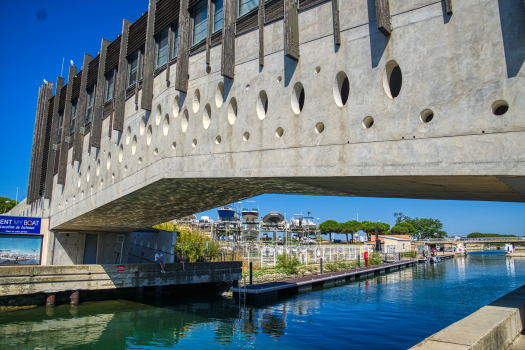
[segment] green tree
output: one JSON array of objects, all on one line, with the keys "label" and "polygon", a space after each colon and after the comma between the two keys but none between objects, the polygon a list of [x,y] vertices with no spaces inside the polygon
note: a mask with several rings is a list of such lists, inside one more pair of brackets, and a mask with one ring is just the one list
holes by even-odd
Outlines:
[{"label": "green tree", "polygon": [[385,223],[377,222],[364,221],[362,224],[361,229],[369,236],[375,234],[375,229],[377,225],[379,235],[383,235],[388,234],[388,233],[390,229],[390,225]]},{"label": "green tree", "polygon": [[468,238],[475,238],[494,237],[518,237],[515,235],[504,235],[492,233],[486,233],[474,232],[467,235]]},{"label": "green tree", "polygon": [[[16,201],[6,197],[0,197],[0,214],[3,214],[9,211],[14,207],[18,204],[17,203]],[[8,202],[6,206],[6,201]]]},{"label": "green tree", "polygon": [[416,218],[415,219],[407,218],[405,221],[413,226],[416,231],[417,232],[421,233],[421,238],[440,238],[447,237],[447,233],[441,229],[444,227],[440,220],[436,219],[426,218]]},{"label": "green tree", "polygon": [[334,220],[327,220],[320,224],[319,227],[321,234],[341,233],[341,224],[338,222]]},{"label": "green tree", "polygon": [[361,230],[361,223],[355,220],[351,220],[353,221],[348,221],[344,223],[340,224],[341,233],[345,234],[346,236],[347,244],[348,242],[348,235],[352,233],[352,242],[353,240],[353,234],[354,234],[360,230]]},{"label": "green tree", "polygon": [[399,235],[412,235],[418,232],[416,230],[413,226],[413,225],[407,222],[399,222],[392,228],[390,233],[392,234]]},{"label": "green tree", "polygon": [[404,213],[395,213],[393,214],[396,220],[396,225],[407,220],[407,219],[411,219],[410,218],[404,215],[402,214]]}]

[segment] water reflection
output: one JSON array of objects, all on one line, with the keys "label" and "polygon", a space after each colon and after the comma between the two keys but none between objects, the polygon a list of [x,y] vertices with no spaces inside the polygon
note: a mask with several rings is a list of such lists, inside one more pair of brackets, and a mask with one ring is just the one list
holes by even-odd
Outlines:
[{"label": "water reflection", "polygon": [[[205,349],[219,345],[223,347],[279,348],[326,348],[406,349],[511,290],[525,283],[525,260],[479,254],[445,261],[439,264],[424,264],[332,288],[314,288],[313,292],[289,297],[267,306],[239,308],[238,302],[220,298],[195,298],[165,302],[161,305],[150,305],[121,300],[96,303],[87,303],[73,307],[66,305],[53,308],[41,308],[0,315],[0,349],[109,349],[170,348],[184,346],[193,349]],[[380,330],[383,336],[370,338],[370,329]],[[352,335],[352,342],[348,343],[348,334]]]}]

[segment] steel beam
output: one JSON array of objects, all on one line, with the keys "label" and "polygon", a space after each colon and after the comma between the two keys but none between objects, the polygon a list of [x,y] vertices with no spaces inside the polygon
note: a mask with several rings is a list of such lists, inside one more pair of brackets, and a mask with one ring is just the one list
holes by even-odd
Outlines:
[{"label": "steel beam", "polygon": [[340,46],[341,44],[340,26],[339,7],[339,1],[337,0],[332,0],[333,23],[334,33],[334,41],[335,45]]},{"label": "steel beam", "polygon": [[95,102],[94,111],[90,141],[90,147],[100,148],[101,144],[102,122],[104,106],[105,76],[104,74],[107,50],[107,49],[111,42],[106,39],[102,39],[102,41],[99,59],[98,75],[95,96]]},{"label": "steel beam", "polygon": [[377,25],[378,30],[382,32],[386,36],[390,36],[392,31],[392,27],[389,6],[389,0],[375,0],[376,9]]},{"label": "steel beam", "polygon": [[445,4],[446,12],[448,15],[452,15],[453,13],[452,0],[445,0]]},{"label": "steel beam", "polygon": [[88,54],[84,54],[84,57],[82,69],[81,84],[79,96],[77,106],[77,114],[75,126],[75,138],[73,148],[73,153],[72,162],[82,160],[83,145],[84,135],[80,132],[80,128],[84,126],[84,122],[86,110],[86,103],[87,93],[86,89],[88,74],[89,63],[91,62],[92,56]]},{"label": "steel beam", "polygon": [[264,66],[264,0],[259,0],[258,15],[259,40],[259,66]]},{"label": "steel beam", "polygon": [[296,0],[284,0],[284,31],[285,29],[284,45],[285,55],[293,60],[298,61],[300,56],[299,51],[299,36],[298,13],[298,8]]},{"label": "steel beam", "polygon": [[221,75],[228,78],[232,79],[234,78],[235,56],[235,7],[237,2],[233,0],[224,0],[223,5],[223,20],[222,37],[221,68]]},{"label": "steel beam", "polygon": [[72,91],[74,78],[77,72],[77,67],[72,64],[69,68],[68,80],[66,94],[65,105],[63,119],[63,123],[61,139],[59,162],[58,174],[58,178],[57,183],[60,184],[65,185],[65,180],[67,169],[67,161],[69,148],[70,138],[69,126],[70,124],[71,111],[72,107],[71,98]]},{"label": "steel beam", "polygon": [[151,111],[152,107],[154,75],[153,77],[154,69],[153,69],[155,54],[155,44],[154,29],[156,6],[156,0],[149,0],[148,16],[147,21],[146,40],[145,44],[144,69],[142,88],[141,109]]},{"label": "steel beam", "polygon": [[181,92],[187,93],[188,78],[189,60],[189,21],[188,0],[180,0],[179,21],[179,27],[178,31],[179,35],[178,40],[178,49],[175,84],[175,89]]},{"label": "steel beam", "polygon": [[126,54],[129,29],[132,23],[126,20],[123,20],[123,24],[120,48],[119,60],[115,91],[115,101],[113,123],[113,129],[122,132],[123,130],[125,112],[126,90],[126,77],[128,69],[127,68],[128,62],[127,64]]},{"label": "steel beam", "polygon": [[61,91],[64,84],[64,77],[57,77],[56,91],[54,99],[54,104],[53,108],[52,121],[51,132],[49,146],[49,156],[48,160],[46,177],[45,192],[44,199],[51,199],[54,179],[54,169],[56,154],[57,136],[57,132],[59,116],[58,113],[59,103],[61,96]]}]

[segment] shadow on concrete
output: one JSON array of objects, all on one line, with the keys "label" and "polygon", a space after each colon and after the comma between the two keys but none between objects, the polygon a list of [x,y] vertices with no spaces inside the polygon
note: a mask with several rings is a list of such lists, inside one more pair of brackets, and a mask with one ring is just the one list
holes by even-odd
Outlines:
[{"label": "shadow on concrete", "polygon": [[377,20],[376,13],[375,0],[367,0],[368,4],[369,35],[370,44],[371,50],[371,58],[372,68],[376,68],[379,64],[388,44],[390,40],[390,36],[386,36],[380,32],[377,28]]},{"label": "shadow on concrete", "polygon": [[507,71],[508,79],[517,76],[525,61],[525,3],[521,0],[498,0],[500,18]]},{"label": "shadow on concrete", "polygon": [[443,15],[444,24],[445,24],[449,23],[450,19],[451,19],[452,15],[448,15],[447,13],[445,1],[443,1],[441,2]]},{"label": "shadow on concrete", "polygon": [[298,64],[298,61],[296,61],[286,56],[284,56],[284,85],[285,87],[289,86]]},{"label": "shadow on concrete", "polygon": [[184,92],[179,92],[179,113],[182,112],[182,111],[187,94]]},{"label": "shadow on concrete", "polygon": [[234,80],[227,77],[223,77],[224,91],[223,103],[225,103],[227,100]]}]

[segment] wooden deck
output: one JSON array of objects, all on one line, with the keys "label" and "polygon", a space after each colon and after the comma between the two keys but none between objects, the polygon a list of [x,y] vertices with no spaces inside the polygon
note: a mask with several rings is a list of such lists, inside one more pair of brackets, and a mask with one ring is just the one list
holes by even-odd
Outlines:
[{"label": "wooden deck", "polygon": [[240,293],[246,291],[246,301],[250,304],[260,304],[276,300],[280,295],[291,294],[311,291],[313,286],[321,285],[326,286],[334,286],[340,284],[344,284],[347,279],[353,280],[357,277],[364,278],[378,274],[383,274],[389,271],[393,271],[413,265],[419,262],[418,260],[405,260],[397,262],[388,263],[349,270],[328,273],[276,282],[252,285],[245,285],[247,286],[230,288],[236,298]]}]

